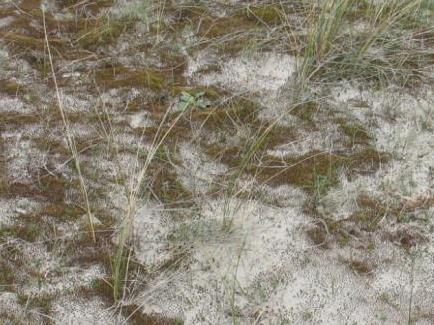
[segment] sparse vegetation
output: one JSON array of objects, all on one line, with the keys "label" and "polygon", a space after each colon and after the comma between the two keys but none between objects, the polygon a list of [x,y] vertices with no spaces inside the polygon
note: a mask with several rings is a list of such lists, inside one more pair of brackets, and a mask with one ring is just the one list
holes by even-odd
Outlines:
[{"label": "sparse vegetation", "polygon": [[433,132],[434,2],[430,0],[379,1],[375,0],[221,1],[182,1],[160,0],[132,1],[62,1],[24,0],[0,3],[0,319],[12,324],[102,323],[109,324],[255,324],[375,322],[412,323],[433,321],[432,297],[433,269]]}]

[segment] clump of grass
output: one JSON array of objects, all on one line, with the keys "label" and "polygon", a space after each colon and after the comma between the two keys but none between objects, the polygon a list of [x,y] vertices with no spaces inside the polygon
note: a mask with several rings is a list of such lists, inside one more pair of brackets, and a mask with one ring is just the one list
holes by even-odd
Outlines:
[{"label": "clump of grass", "polygon": [[308,42],[304,51],[304,59],[299,73],[300,80],[304,83],[311,78],[312,75],[320,64],[325,60],[325,58],[333,48],[333,45],[337,39],[339,30],[342,26],[343,20],[351,5],[354,0],[325,0],[322,6],[319,16],[315,17],[315,21],[309,34]]},{"label": "clump of grass", "polygon": [[143,163],[139,165],[140,161],[139,159],[140,145],[137,150],[136,165],[134,171],[134,180],[126,189],[128,203],[126,207],[126,211],[119,226],[117,240],[117,248],[112,260],[112,278],[113,298],[115,302],[119,302],[125,295],[125,283],[127,283],[128,273],[131,261],[134,255],[132,247],[132,243],[133,225],[139,197],[143,197],[143,188],[148,175],[151,171],[151,167],[154,160],[161,151],[162,146],[175,126],[183,116],[186,110],[177,115],[175,119],[171,121],[169,127],[164,127],[170,116],[170,110],[167,110],[161,121],[159,126],[155,133],[149,149],[148,149]]},{"label": "clump of grass", "polygon": [[[416,19],[421,4],[421,0],[391,1],[386,1],[379,3],[375,1],[365,1],[362,5],[358,5],[352,0],[325,0],[318,14],[315,14],[315,8],[312,9],[312,26],[303,54],[303,62],[299,70],[298,81],[304,88],[310,80],[317,78],[322,81],[360,78],[377,81],[385,80],[396,76],[397,81],[410,71],[416,71],[421,64],[427,64],[426,60],[422,60],[423,54],[411,48],[404,48],[404,39],[409,38],[405,31],[408,26],[418,26],[412,22]],[[362,31],[348,29],[348,21],[355,16],[359,17],[366,26]],[[372,51],[378,43],[381,47],[383,54],[378,54]],[[399,59],[398,55],[403,51],[408,53],[406,60]]]}]

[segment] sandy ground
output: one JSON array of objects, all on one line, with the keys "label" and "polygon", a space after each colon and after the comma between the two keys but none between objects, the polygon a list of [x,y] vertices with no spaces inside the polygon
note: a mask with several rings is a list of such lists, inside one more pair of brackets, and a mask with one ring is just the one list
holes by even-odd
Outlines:
[{"label": "sandy ground", "polygon": [[[434,195],[434,101],[432,85],[426,83],[414,90],[388,86],[377,90],[360,82],[344,81],[312,87],[311,92],[321,104],[308,122],[290,111],[295,99],[293,84],[300,59],[276,49],[269,49],[254,54],[241,52],[229,55],[210,47],[194,48],[191,44],[199,41],[186,29],[178,36],[151,35],[147,31],[148,20],[139,20],[132,29],[99,48],[90,47],[77,59],[55,55],[55,69],[59,80],[61,97],[77,142],[97,227],[108,233],[94,247],[80,235],[86,230],[86,219],[75,170],[65,140],[63,126],[56,110],[55,93],[50,76],[33,61],[44,52],[37,47],[26,56],[21,54],[7,32],[26,33],[26,28],[41,31],[41,22],[30,1],[7,1],[0,5],[0,79],[14,82],[15,93],[0,82],[1,182],[8,186],[0,187],[1,257],[1,288],[0,318],[21,324],[126,324],[133,318],[117,310],[99,290],[98,281],[109,278],[110,268],[99,258],[118,241],[117,224],[121,223],[127,207],[125,188],[134,183],[153,139],[146,131],[159,126],[164,112],[179,107],[180,95],[154,88],[115,84],[112,75],[96,86],[90,81],[93,69],[103,71],[112,62],[132,70],[151,66],[167,70],[162,53],[172,52],[182,57],[183,69],[178,76],[183,87],[208,89],[204,96],[212,100],[209,89],[218,89],[226,97],[216,99],[221,104],[228,97],[246,98],[259,106],[258,123],[274,123],[291,131],[291,135],[263,151],[277,161],[324,152],[330,154],[366,154],[366,148],[389,156],[387,161],[366,172],[363,166],[355,170],[346,165],[337,168],[337,181],[322,195],[315,195],[295,183],[268,184],[248,172],[233,178],[235,166],[209,154],[207,147],[221,140],[228,148],[239,145],[253,133],[237,123],[214,127],[188,118],[184,121],[190,128],[164,144],[161,158],[146,177],[145,194],[138,199],[133,225],[135,259],[147,272],[133,281],[129,296],[118,305],[131,306],[144,315],[153,315],[164,325],[163,319],[180,320],[190,324],[434,324]],[[85,13],[61,8],[57,1],[45,1],[61,22]],[[188,194],[188,199],[176,196],[184,205],[174,207],[165,201],[171,192],[160,188],[175,186]],[[30,28],[12,25],[21,17],[13,3],[31,13]],[[224,18],[239,1],[219,1],[213,10]],[[364,139],[350,137],[342,122],[363,126]],[[142,43],[151,44],[159,38],[162,52],[150,54],[137,50]],[[133,15],[119,2],[111,8],[102,8],[96,15],[112,10],[114,16]],[[374,229],[354,217],[373,210],[376,216]],[[161,171],[167,178],[156,192],[152,186]],[[315,214],[307,208],[314,198]],[[49,308],[40,303],[50,297]],[[3,280],[13,273],[15,278],[9,282]]]}]

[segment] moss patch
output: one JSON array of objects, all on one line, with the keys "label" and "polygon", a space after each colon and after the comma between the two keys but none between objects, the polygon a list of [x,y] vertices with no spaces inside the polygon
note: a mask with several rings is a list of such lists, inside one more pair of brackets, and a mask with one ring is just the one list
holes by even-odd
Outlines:
[{"label": "moss patch", "polygon": [[304,121],[308,122],[312,122],[313,119],[315,114],[319,109],[319,104],[315,101],[312,101],[300,104],[299,104],[291,108],[289,112],[290,114],[299,118]]},{"label": "moss patch", "polygon": [[320,224],[309,227],[306,231],[306,233],[308,237],[313,243],[319,247],[324,248],[328,248],[329,246],[327,236],[328,235],[325,226],[321,223]]},{"label": "moss patch", "polygon": [[370,232],[376,230],[379,222],[388,212],[389,209],[376,200],[368,196],[362,195],[357,198],[359,209],[351,215],[350,219],[357,224],[363,230]]},{"label": "moss patch", "polygon": [[165,84],[165,79],[163,74],[157,70],[148,68],[138,68],[136,69],[119,66],[112,66],[114,67],[104,68],[95,71],[95,78],[98,85],[107,89],[128,87],[131,88],[141,87],[148,88],[155,90],[162,90]]},{"label": "moss patch", "polygon": [[62,202],[64,197],[64,183],[62,179],[50,175],[45,177],[41,178],[41,182],[37,185],[26,184],[20,183],[13,183],[9,184],[8,189],[7,197],[11,198],[22,197],[26,197],[37,198],[47,202]]},{"label": "moss patch", "polygon": [[271,25],[276,25],[282,23],[284,20],[284,15],[288,13],[284,12],[285,7],[280,4],[263,4],[261,5],[253,5],[247,6],[246,11],[246,15],[249,19],[254,20],[265,23]]},{"label": "moss patch", "polygon": [[366,275],[371,273],[375,267],[375,265],[373,265],[367,261],[366,260],[352,259],[351,259],[347,261],[347,262],[350,268],[355,272],[360,275]]},{"label": "moss patch", "polygon": [[22,95],[24,92],[24,86],[19,84],[16,82],[12,80],[0,80],[0,92],[4,93],[11,96],[15,96]]},{"label": "moss patch", "polygon": [[329,186],[337,186],[339,173],[341,170],[345,172],[349,175],[370,173],[376,170],[382,163],[386,163],[389,159],[388,155],[376,151],[368,148],[360,152],[346,155],[331,154],[316,152],[312,152],[300,157],[286,158],[283,160],[279,160],[273,157],[266,157],[261,161],[261,165],[253,166],[249,171],[263,181],[273,185],[291,184],[300,187],[309,192],[313,192],[317,189],[318,181],[318,177],[326,177]]},{"label": "moss patch", "polygon": [[67,10],[70,9],[76,12],[81,12],[85,11],[95,15],[99,12],[104,9],[109,8],[113,5],[114,1],[112,0],[103,0],[87,2],[80,1],[74,0],[56,0],[56,4],[63,10]]},{"label": "moss patch", "polygon": [[35,242],[41,240],[45,240],[48,238],[50,238],[54,231],[52,222],[40,215],[34,214],[30,214],[24,215],[16,219],[13,225],[5,226],[1,227],[1,236],[8,236],[14,238],[19,238],[28,242]]},{"label": "moss patch", "polygon": [[14,266],[9,263],[7,263],[9,262],[2,257],[4,256],[0,256],[0,286],[2,291],[14,291],[16,283],[15,275]]},{"label": "moss patch", "polygon": [[168,153],[167,148],[161,148],[154,158],[149,169],[149,174],[153,176],[149,179],[149,188],[157,200],[162,202],[167,208],[171,208],[190,207],[194,205],[193,196],[191,192],[183,186],[179,179],[172,163],[180,164],[175,157],[167,157]]},{"label": "moss patch", "polygon": [[349,138],[350,144],[356,144],[367,145],[372,139],[372,138],[369,134],[369,133],[363,126],[358,123],[354,122],[349,122],[344,119],[340,118],[335,120],[339,124],[340,128],[345,135]]},{"label": "moss patch", "polygon": [[30,309],[37,310],[45,315],[49,315],[51,313],[52,303],[55,297],[51,295],[48,294],[35,296],[31,296],[23,294],[18,294],[18,303],[24,307],[24,306],[28,309]]},{"label": "moss patch", "polygon": [[121,34],[129,29],[134,25],[134,21],[130,20],[121,20],[113,19],[108,16],[105,16],[91,20],[82,20],[78,26],[77,24],[77,32],[74,34],[73,39],[74,43],[78,44],[81,48],[90,50],[113,43]]}]

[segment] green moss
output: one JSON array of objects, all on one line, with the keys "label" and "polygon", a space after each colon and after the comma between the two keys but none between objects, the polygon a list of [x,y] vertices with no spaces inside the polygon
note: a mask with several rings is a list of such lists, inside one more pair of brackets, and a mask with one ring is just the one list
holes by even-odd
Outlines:
[{"label": "green moss", "polygon": [[20,9],[24,10],[25,11],[37,9],[40,9],[41,4],[41,0],[24,0],[20,2]]},{"label": "green moss", "polygon": [[264,22],[272,25],[281,23],[284,16],[284,12],[282,10],[282,6],[279,4],[265,4],[263,5],[251,5],[246,8],[246,14],[249,19],[255,20],[260,22]]},{"label": "green moss", "polygon": [[92,279],[90,286],[82,286],[75,290],[77,294],[83,299],[88,299],[90,300],[97,296],[109,306],[114,304],[113,295],[113,289],[111,285],[108,280],[102,278]]},{"label": "green moss", "polygon": [[261,148],[271,149],[279,145],[286,144],[297,139],[293,128],[285,126],[279,125],[273,125],[270,129],[268,123],[261,128],[263,129],[270,130],[264,135],[265,139]]},{"label": "green moss", "polygon": [[224,17],[214,17],[210,16],[202,18],[202,23],[198,31],[198,35],[210,39],[216,39],[235,32],[239,32],[244,30],[248,30],[257,27],[255,22],[245,16],[240,14]]},{"label": "green moss", "polygon": [[289,112],[290,114],[299,118],[304,121],[310,122],[312,121],[315,114],[319,109],[319,104],[315,101],[310,101],[305,103],[299,104],[291,108]]},{"label": "green moss", "polygon": [[133,20],[121,20],[112,18],[106,15],[92,20],[85,20],[80,23],[78,33],[77,31],[73,38],[75,43],[85,49],[97,49],[97,48],[114,42],[121,34],[129,29],[133,26],[134,22]]},{"label": "green moss", "polygon": [[110,68],[103,68],[95,71],[95,78],[97,83],[102,87],[112,89],[112,88],[133,87],[143,87],[155,90],[160,90],[164,88],[165,83],[163,74],[157,70],[146,68],[139,68],[135,69],[118,66],[118,67],[115,66]]},{"label": "green moss", "polygon": [[290,184],[300,187],[310,192],[314,192],[317,182],[319,176],[328,177],[330,183],[334,185],[337,183],[338,170],[343,163],[344,158],[336,155],[319,154],[314,152],[300,157],[287,159],[284,161],[271,157],[266,157],[263,161],[262,166],[256,166],[251,168],[249,172],[257,176],[264,182],[275,185]]},{"label": "green moss", "polygon": [[15,112],[0,112],[0,119],[1,123],[3,123],[8,126],[19,127],[25,127],[26,125],[35,124],[39,122],[41,118],[37,115],[31,114],[23,114]]},{"label": "green moss", "polygon": [[[24,50],[28,51],[30,49],[39,51],[43,51],[45,46],[45,40],[42,38],[27,35],[14,32],[9,32],[1,33],[0,31],[0,36],[5,40],[11,43],[11,46],[16,49]],[[62,46],[66,45],[66,41],[56,38],[51,38],[50,43],[53,47]]]},{"label": "green moss", "polygon": [[4,93],[8,95],[13,96],[19,95],[23,93],[24,87],[14,81],[10,80],[0,80],[0,92]]},{"label": "green moss", "polygon": [[100,0],[92,2],[85,2],[74,0],[58,0],[56,4],[62,9],[75,9],[75,12],[81,12],[85,10],[90,12],[93,14],[95,14],[102,10],[102,9],[111,7],[113,5],[114,1],[115,0]]},{"label": "green moss", "polygon": [[239,126],[239,125],[248,126],[258,122],[257,117],[259,110],[258,104],[252,101],[242,98],[238,98],[229,102],[224,106],[212,107],[205,109],[192,111],[191,115],[188,119],[200,123],[209,130],[218,130],[225,131],[229,134],[234,134]]},{"label": "green moss", "polygon": [[76,221],[81,218],[81,217],[85,212],[83,209],[76,206],[66,204],[63,202],[59,202],[57,203],[51,203],[46,205],[42,210],[41,214],[56,218],[56,220],[64,222],[71,221]]},{"label": "green moss", "polygon": [[369,144],[369,143],[372,139],[367,130],[361,125],[355,122],[349,122],[344,119],[340,118],[335,120],[339,124],[340,128],[345,135],[350,139],[350,143],[353,144]]},{"label": "green moss", "polygon": [[[271,157],[265,157],[262,161],[260,166],[254,166],[249,169],[249,172],[257,176],[263,181],[274,185],[291,184],[301,188],[311,193],[316,193],[320,186],[325,186],[326,189],[337,185],[338,181],[339,172],[344,171],[350,176],[353,174],[365,174],[375,171],[383,163],[388,161],[389,156],[369,148],[355,154],[341,155],[313,152],[307,154],[299,157],[290,157],[282,160]],[[321,182],[327,182],[322,185]]]},{"label": "green moss", "polygon": [[[4,260],[3,256],[0,256],[0,285],[1,291],[13,291],[16,283],[15,275],[15,271],[12,264],[11,266],[5,258]],[[0,228],[0,238],[3,236],[2,231]]]},{"label": "green moss", "polygon": [[18,297],[18,303],[24,307],[24,306],[28,309],[36,309],[43,313],[45,315],[49,315],[51,312],[52,307],[52,303],[55,297],[52,295],[48,294],[33,296],[28,295],[19,293],[17,299]]}]

